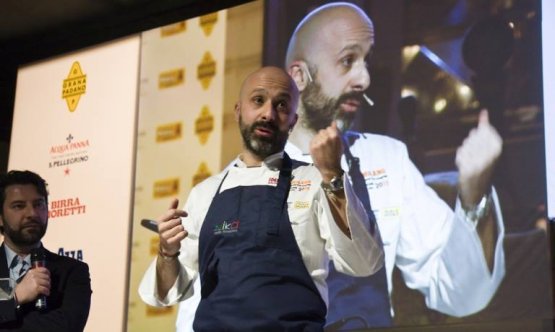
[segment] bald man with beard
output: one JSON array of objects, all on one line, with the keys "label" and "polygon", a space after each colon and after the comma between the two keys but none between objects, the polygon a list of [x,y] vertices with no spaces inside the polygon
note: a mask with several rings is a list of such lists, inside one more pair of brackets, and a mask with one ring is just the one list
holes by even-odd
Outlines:
[{"label": "bald man with beard", "polygon": [[[477,128],[473,129],[457,152],[456,163],[459,170],[459,195],[454,212],[426,185],[421,174],[410,160],[405,145],[401,142],[386,136],[349,131],[356,113],[365,102],[364,92],[371,83],[367,65],[374,43],[374,26],[369,17],[359,8],[352,4],[339,2],[327,4],[312,11],[299,24],[291,38],[286,59],[286,69],[293,78],[300,92],[298,111],[299,120],[289,136],[285,151],[296,159],[311,162],[310,140],[322,130],[326,130],[334,120],[344,133],[344,153],[341,163],[359,197],[365,204],[369,220],[374,221],[384,244],[385,267],[370,278],[349,278],[331,268],[328,280],[329,302],[326,331],[355,329],[391,325],[394,312],[390,306],[393,267],[397,266],[402,273],[406,285],[421,292],[424,296],[428,307],[449,315],[460,317],[475,313],[487,306],[505,275],[505,264],[503,247],[504,227],[496,192],[491,186],[491,174],[501,151],[502,142],[494,128],[489,124],[487,112],[482,112]],[[192,321],[199,298],[195,295],[180,305],[176,325],[178,331],[192,331]],[[200,282],[195,282],[195,294],[199,294]],[[355,173],[357,163],[360,169]]]},{"label": "bald man with beard", "polygon": [[295,81],[300,92],[299,124],[293,129],[285,151],[296,159],[310,162],[309,141],[334,120],[342,131],[345,149],[342,159],[342,165],[360,199],[365,205],[369,219],[380,232],[383,240],[386,263],[383,269],[369,278],[355,278],[346,276],[331,269],[328,279],[330,304],[327,319],[328,330],[386,326],[391,325],[390,295],[392,290],[392,273],[395,265],[399,268],[408,287],[418,290],[424,295],[428,307],[453,316],[463,316],[475,313],[487,306],[504,276],[504,254],[502,244],[504,226],[495,190],[491,185],[492,172],[501,152],[502,141],[495,129],[489,123],[487,111],[481,111],[477,128],[473,129],[458,150],[455,161],[459,172],[458,186],[459,190],[455,210],[451,210],[425,183],[422,176],[410,160],[404,143],[385,136],[349,131],[355,115],[366,99],[364,92],[371,82],[367,64],[374,42],[374,27],[369,17],[358,7],[349,3],[330,3],[316,9],[307,15],[297,27],[290,41],[286,58],[286,68]]},{"label": "bald man with beard", "polygon": [[[383,253],[378,233],[370,234],[364,209],[348,182],[343,185],[345,176],[340,165],[342,140],[334,123],[314,136],[310,148],[315,165],[293,161],[283,151],[289,133],[297,120],[298,89],[290,76],[280,67],[264,67],[248,76],[242,86],[239,100],[235,107],[235,114],[243,140],[243,149],[233,165],[219,174],[207,179],[192,189],[183,210],[178,208],[178,202],[175,198],[168,209],[157,219],[160,244],[158,256],[146,272],[139,289],[140,296],[146,303],[155,306],[173,305],[196,294],[201,295],[199,304],[190,303],[189,311],[196,311],[193,325],[194,331],[323,331],[327,309],[327,286],[325,281],[329,261],[343,273],[362,276],[374,273],[383,266]],[[195,279],[200,280],[200,290],[190,286]]]}]

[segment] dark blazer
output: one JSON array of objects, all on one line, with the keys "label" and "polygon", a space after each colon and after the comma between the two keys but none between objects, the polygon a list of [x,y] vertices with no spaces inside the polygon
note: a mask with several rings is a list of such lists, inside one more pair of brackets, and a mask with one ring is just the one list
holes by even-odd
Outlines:
[{"label": "dark blazer", "polygon": [[[36,311],[33,302],[21,305],[19,309],[16,308],[15,300],[7,301],[0,301],[0,331],[54,331],[58,332],[67,331],[83,331],[88,317],[92,292],[88,265],[75,259],[55,254],[44,249],[46,256],[46,265],[51,275],[51,287],[50,294],[47,298],[47,309],[43,312]],[[9,269],[5,254],[4,243],[0,247],[0,277],[9,277]]]}]

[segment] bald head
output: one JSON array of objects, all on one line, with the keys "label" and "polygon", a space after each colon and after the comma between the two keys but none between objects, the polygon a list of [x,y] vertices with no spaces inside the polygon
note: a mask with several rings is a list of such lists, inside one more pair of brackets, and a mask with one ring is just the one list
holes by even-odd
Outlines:
[{"label": "bald head", "polygon": [[290,40],[286,60],[286,67],[288,72],[293,78],[300,92],[299,114],[303,125],[299,128],[307,128],[314,132],[327,127],[334,119],[343,129],[349,128],[353,121],[364,100],[364,92],[370,84],[370,74],[368,70],[368,58],[374,43],[374,28],[370,19],[360,8],[352,4],[343,2],[336,2],[327,4],[316,9],[307,15],[299,24]]},{"label": "bald head", "polygon": [[371,44],[373,43],[374,33],[374,29],[372,21],[360,8],[353,4],[344,2],[334,2],[319,7],[311,12],[299,23],[292,36],[289,43],[286,56],[286,67],[288,68],[294,61],[299,60],[305,61],[317,52],[326,51],[329,43],[334,41],[332,37],[346,38],[350,36],[344,34],[349,28],[354,26],[360,33],[365,33],[369,35]]},{"label": "bald head", "polygon": [[240,101],[243,101],[253,90],[270,89],[276,89],[280,90],[279,93],[291,100],[291,107],[296,113],[299,93],[296,84],[286,71],[282,68],[271,66],[263,67],[253,72],[246,77],[242,84],[240,92]]}]

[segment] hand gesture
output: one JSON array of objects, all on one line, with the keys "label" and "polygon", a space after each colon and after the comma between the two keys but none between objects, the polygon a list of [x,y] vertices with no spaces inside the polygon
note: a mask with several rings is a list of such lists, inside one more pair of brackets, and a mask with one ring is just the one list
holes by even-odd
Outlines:
[{"label": "hand gesture", "polygon": [[15,292],[18,303],[21,304],[27,303],[35,300],[41,295],[50,296],[50,273],[48,269],[44,267],[38,267],[29,269],[21,281],[16,285]]},{"label": "hand gesture", "polygon": [[173,199],[168,210],[161,216],[157,219],[160,242],[160,249],[163,255],[170,256],[177,254],[181,246],[181,242],[188,234],[181,222],[181,217],[185,217],[188,215],[185,211],[177,209],[179,203],[178,199]]},{"label": "hand gesture", "polygon": [[476,205],[484,194],[488,191],[491,184],[492,173],[495,165],[500,156],[502,149],[502,139],[494,127],[490,124],[487,110],[482,110],[479,115],[478,127],[471,130],[468,136],[457,150],[455,162],[459,172],[459,186],[460,196],[464,207],[468,208]]},{"label": "hand gesture", "polygon": [[341,174],[341,156],[343,152],[343,146],[340,132],[335,121],[333,121],[331,125],[325,129],[319,130],[310,143],[310,151],[314,164],[320,172],[324,182],[328,182],[335,176]]}]

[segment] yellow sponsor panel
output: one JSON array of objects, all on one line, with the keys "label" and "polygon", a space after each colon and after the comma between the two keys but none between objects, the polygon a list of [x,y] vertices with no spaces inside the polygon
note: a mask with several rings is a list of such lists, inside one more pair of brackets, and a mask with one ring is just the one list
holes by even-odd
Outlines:
[{"label": "yellow sponsor panel", "polygon": [[208,106],[203,106],[199,115],[195,121],[195,132],[202,146],[206,143],[211,132],[213,132],[214,126],[214,118],[209,109]]},{"label": "yellow sponsor panel", "polygon": [[180,183],[179,178],[173,178],[169,179],[161,180],[155,182],[153,188],[153,198],[163,198],[176,195],[179,193],[179,189]]},{"label": "yellow sponsor panel", "polygon": [[200,17],[199,22],[201,28],[206,36],[209,36],[218,20],[218,14],[216,11],[215,13],[211,13]]},{"label": "yellow sponsor panel", "polygon": [[83,73],[79,62],[75,61],[72,65],[69,73],[66,79],[63,80],[62,94],[62,98],[66,100],[67,105],[70,112],[74,112],[79,102],[81,95],[85,94],[86,90],[86,85],[87,75]]},{"label": "yellow sponsor panel", "polygon": [[186,21],[182,21],[173,24],[167,25],[163,27],[160,28],[161,37],[166,37],[174,35],[180,33],[185,32],[187,26]]},{"label": "yellow sponsor panel", "polygon": [[192,180],[193,186],[194,186],[201,182],[205,179],[211,176],[211,173],[206,163],[202,161],[193,177],[193,182]]},{"label": "yellow sponsor panel", "polygon": [[197,77],[200,82],[202,86],[205,90],[209,87],[212,80],[216,74],[216,63],[212,56],[210,52],[205,52],[203,58],[201,62],[197,67]]},{"label": "yellow sponsor panel", "polygon": [[177,123],[172,123],[158,126],[156,130],[156,141],[157,143],[169,141],[178,139],[182,137],[182,122],[175,122]]},{"label": "yellow sponsor panel", "polygon": [[150,240],[150,247],[149,254],[152,256],[156,256],[158,255],[159,247],[159,236],[152,236]]},{"label": "yellow sponsor panel", "polygon": [[160,307],[155,307],[147,305],[146,306],[146,317],[161,316],[169,315],[173,314],[174,310],[174,306]]},{"label": "yellow sponsor panel", "polygon": [[177,69],[166,71],[159,74],[158,86],[160,90],[161,89],[173,87],[184,83],[185,79],[185,67]]}]

